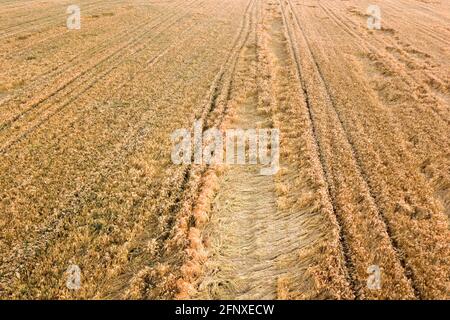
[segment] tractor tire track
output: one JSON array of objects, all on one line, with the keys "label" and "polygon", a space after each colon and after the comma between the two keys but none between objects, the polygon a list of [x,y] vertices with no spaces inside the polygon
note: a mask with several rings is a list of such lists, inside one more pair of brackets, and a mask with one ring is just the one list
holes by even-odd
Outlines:
[{"label": "tractor tire track", "polygon": [[[35,246],[26,245],[15,250],[9,261],[6,256],[2,262],[2,268],[22,272],[25,266],[36,258],[37,255],[48,250],[48,246],[57,238],[61,240],[62,235],[62,230],[66,230],[65,226],[66,222],[65,218],[71,215],[75,215],[81,211],[89,202],[90,195],[93,193],[96,186],[95,181],[101,181],[106,179],[122,165],[127,157],[131,154],[136,151],[139,146],[148,136],[151,132],[148,126],[148,119],[144,117],[134,125],[124,138],[120,146],[105,156],[105,160],[100,163],[97,171],[90,176],[86,178],[85,183],[77,189],[62,197],[68,201],[57,214],[48,218],[48,221],[42,224],[37,232],[35,242]],[[139,71],[139,74],[143,74],[153,67],[168,51],[172,50],[182,41],[187,41],[182,36],[190,31],[196,25],[193,25],[179,34],[179,38],[168,46],[157,56],[149,60],[145,68]],[[27,259],[17,260],[17,252],[23,252]]]},{"label": "tractor tire track", "polygon": [[[333,213],[338,223],[341,242],[344,259],[344,263],[348,276],[352,276],[349,272],[351,263],[350,260],[350,255],[348,246],[345,242],[345,238],[343,234],[342,220],[339,217],[336,212],[336,206],[333,200],[328,176],[326,169],[325,160],[319,144],[318,131],[317,126],[315,122],[312,108],[308,93],[305,87],[304,78],[303,80],[300,64],[300,60],[296,48],[299,48],[294,41],[293,31],[289,27],[283,5],[281,1],[278,2],[280,6],[287,37],[291,54],[294,59],[296,67],[296,74],[303,93],[305,97],[315,145],[321,165],[322,173],[328,187],[328,198],[332,206]],[[352,288],[353,293],[355,293],[354,279],[350,278],[348,280]]]},{"label": "tractor tire track", "polygon": [[[76,81],[76,80],[83,81],[81,77],[85,75],[86,77],[91,78],[90,72],[95,74],[96,70],[94,68],[97,67],[114,57],[112,55],[95,64],[95,67],[87,70],[54,92],[47,98],[34,105],[21,114],[16,116],[11,120],[3,124],[2,129],[5,130],[19,120],[26,123],[24,124],[29,128],[16,133],[12,138],[4,135],[1,140],[3,141],[2,145],[0,148],[0,154],[4,153],[13,146],[27,137],[31,133],[38,128],[55,115],[59,113],[82,95],[89,91],[93,86],[103,79],[104,79],[115,70],[125,61],[125,56],[114,65],[99,75],[96,72],[96,77],[86,83],[81,87],[81,91],[73,95],[73,91],[66,94],[68,100],[58,105],[52,105],[40,112],[46,112],[34,122],[31,122],[25,118],[32,110],[64,89]],[[167,31],[172,26],[176,25],[182,18],[179,17],[160,33]],[[130,54],[127,51],[128,56],[137,54],[138,53],[145,49],[145,44]],[[156,34],[152,39],[158,38],[159,34]],[[141,41],[137,40],[133,43],[138,43]],[[121,52],[126,49],[120,49]]]},{"label": "tractor tire track", "polygon": [[[395,249],[400,253],[401,261],[407,277],[409,278],[417,297],[422,298],[433,296],[440,296],[445,285],[441,285],[439,281],[430,280],[428,274],[424,274],[417,262],[418,254],[411,246],[406,238],[401,239],[400,235],[405,233],[412,232],[413,219],[409,218],[393,217],[388,206],[380,194],[379,183],[374,175],[373,170],[367,171],[367,159],[363,163],[361,157],[365,155],[359,153],[362,146],[349,132],[349,123],[345,121],[341,112],[338,108],[330,89],[328,89],[331,105],[339,118],[342,127],[347,134],[347,139],[351,145],[353,150],[352,154],[355,158],[359,168],[360,173],[364,179],[372,198],[376,203],[382,219],[387,229],[388,234]],[[426,206],[433,214],[433,218],[429,222],[433,227],[442,229],[441,220],[441,214],[436,209],[432,202],[426,203],[422,199],[416,198],[412,200],[408,198],[410,202],[414,200],[413,205],[419,207]],[[429,253],[431,256],[442,256],[442,260],[434,262],[433,270],[437,277],[444,277],[445,271],[441,267],[447,258],[444,246]],[[416,247],[428,246],[427,242],[439,243],[446,240],[438,240],[441,238],[445,239],[447,235],[443,229],[443,234],[435,234],[429,239],[428,235],[416,234],[417,242]],[[392,158],[389,151],[385,145],[379,152],[387,159]],[[415,184],[421,184],[422,188],[422,192],[428,192],[427,185],[422,183],[424,181],[416,181]],[[311,50],[311,46],[307,44],[314,60],[318,70],[321,69],[317,62],[317,58]],[[365,134],[360,132],[359,139],[371,139]],[[299,29],[302,30],[298,17],[296,19]],[[410,159],[410,155],[405,154],[405,162]],[[409,187],[412,193],[419,192]],[[298,15],[293,11],[294,18]],[[376,131],[372,134],[379,134]],[[393,188],[394,184],[388,187]],[[397,189],[401,186],[395,186]],[[411,185],[412,181],[407,184]],[[324,79],[323,72],[321,74]],[[400,149],[405,152],[408,151]]]},{"label": "tractor tire track", "polygon": [[[322,157],[325,175],[328,182],[330,195],[343,232],[342,237],[345,241],[343,245],[345,249],[352,276],[356,297],[361,298],[370,297],[374,294],[364,286],[367,277],[366,270],[371,264],[378,264],[373,261],[366,262],[364,257],[356,254],[361,248],[357,248],[358,242],[353,243],[358,231],[350,229],[352,218],[346,216],[340,198],[341,191],[338,182],[340,173],[336,171],[336,164],[333,164],[333,158],[324,144],[327,140],[321,140],[328,134],[320,128],[322,121],[329,121],[337,126],[333,129],[327,125],[326,132],[335,131],[338,136],[342,135],[343,140],[339,142],[340,138],[331,137],[332,145],[336,143],[341,144],[342,151],[348,149],[346,153],[349,169],[354,172],[354,189],[361,188],[361,203],[365,203],[366,209],[370,216],[366,220],[373,219],[372,223],[377,226],[378,237],[382,237],[380,241],[380,249],[369,249],[374,245],[370,241],[366,243],[364,250],[379,251],[384,250],[387,258],[383,263],[383,269],[390,269],[395,270],[396,275],[391,275],[389,281],[393,282],[390,294],[396,294],[396,290],[399,286],[403,288],[399,295],[410,296],[412,291],[406,278],[405,266],[396,254],[397,248],[390,235],[390,231],[378,207],[367,180],[367,177],[362,170],[360,160],[357,155],[339,114],[336,109],[335,104],[320,67],[297,17],[289,1],[285,2],[289,9],[295,30],[301,32],[302,46],[306,52],[298,66],[311,71],[316,80],[314,85],[309,83],[309,79],[303,81],[305,96],[310,100],[311,120],[316,122],[317,142],[323,153]],[[313,90],[321,93],[325,110],[321,111],[320,103],[314,95]],[[281,8],[284,12],[285,21],[288,25],[285,5],[280,1]],[[328,112],[328,120],[321,115],[322,111],[324,116]],[[344,164],[343,159],[337,162]]]},{"label": "tractor tire track", "polygon": [[[64,89],[75,81],[80,77],[96,71],[96,68],[114,58],[118,55],[122,54],[123,58],[129,53],[124,51],[128,50],[137,44],[141,43],[143,38],[148,34],[165,23],[171,18],[177,16],[177,14],[173,14],[166,19],[158,22],[150,27],[150,29],[143,32],[132,38],[118,48],[116,48],[110,53],[98,60],[94,60],[94,64],[78,73],[64,82],[53,91],[43,97],[34,99],[38,101],[33,102],[21,112],[0,125],[0,130],[9,127],[13,122],[22,117],[31,110],[55,95]],[[133,54],[145,49],[145,43],[136,51]],[[134,30],[139,30],[148,23],[145,22]],[[193,0],[190,4],[194,3],[200,0]],[[161,31],[161,33],[167,30],[167,28]],[[172,22],[169,27],[175,24]],[[78,64],[72,67],[77,68]],[[68,72],[66,69],[61,72]],[[57,76],[58,72],[54,75],[49,76]],[[159,35],[157,33],[154,38]]]},{"label": "tractor tire track", "polygon": [[[42,84],[43,80],[48,80],[48,78],[52,79],[63,73],[68,73],[72,67],[75,71],[79,65],[86,62],[84,60],[94,57],[94,54],[103,53],[106,48],[111,48],[111,41],[117,45],[126,40],[136,36],[136,31],[138,31],[145,27],[151,21],[164,17],[164,13],[143,22],[136,26],[119,34],[113,39],[107,39],[93,48],[90,48],[82,51],[70,59],[66,60],[55,66],[51,66],[48,70],[26,81],[30,83],[26,88],[19,90],[19,92],[3,99],[0,103],[0,108],[9,101],[17,98],[24,94],[24,91],[29,91],[38,84]],[[182,6],[183,6],[183,3],[179,3],[175,8],[170,8],[176,10]],[[160,25],[159,23],[153,25],[149,31],[151,31]],[[44,82],[43,88],[49,85]],[[13,52],[17,55],[22,52]],[[61,67],[66,67],[62,69]]]},{"label": "tractor tire track", "polygon": [[[90,176],[86,178],[86,182],[78,189],[63,197],[70,200],[57,214],[49,218],[49,221],[43,223],[38,232],[38,238],[34,242],[38,246],[34,247],[27,246],[17,250],[17,252],[25,252],[26,260],[17,261],[17,255],[12,255],[9,261],[5,258],[4,266],[9,266],[7,270],[17,270],[21,273],[24,271],[23,266],[26,261],[32,261],[39,254],[48,250],[49,243],[58,238],[60,240],[67,232],[66,219],[77,214],[89,203],[91,195],[96,187],[96,182],[106,180],[122,164],[127,156],[133,153],[136,149],[146,138],[151,132],[148,127],[148,118],[143,118],[136,124],[134,129],[129,133],[120,146],[107,156],[105,161],[101,163],[98,170]],[[158,56],[148,61],[148,65],[145,70],[140,70],[138,74],[143,74],[161,58],[168,51],[174,49],[177,44],[181,41],[187,41],[181,37],[184,33],[188,33],[191,37],[196,33],[190,33],[193,26],[182,31],[179,39],[173,43]],[[167,198],[165,193],[155,194],[154,197],[161,198],[162,202],[168,202],[173,201],[170,212],[176,212],[186,182],[184,182],[178,191],[173,193],[171,197]],[[211,88],[208,109],[211,108],[211,104],[215,99],[214,95],[217,87],[217,81],[222,80],[224,70],[221,70],[216,78],[216,80]],[[189,174],[188,170],[180,170],[180,175],[185,181]],[[163,189],[167,190],[173,182],[171,178],[167,183],[170,183]],[[10,263],[15,263],[15,266],[11,266]],[[19,262],[21,265],[20,269],[18,266]],[[176,175],[172,178],[176,179]]]},{"label": "tractor tire track", "polygon": [[[351,29],[343,20],[349,18],[338,17],[334,10],[326,9],[321,2],[318,2],[320,8],[340,27],[347,33],[352,37],[358,40],[357,45],[362,48],[366,52],[370,52],[378,56],[379,54],[379,50],[359,35],[353,31]],[[419,83],[416,77],[405,69],[400,71],[398,71],[404,80],[413,88],[419,86],[423,87],[428,96],[434,97],[434,94],[431,89],[429,84],[425,83]],[[432,103],[431,109],[437,117],[436,121],[442,121],[442,123],[450,124],[450,115],[448,111],[440,109]],[[394,60],[399,62],[397,58],[390,52],[385,53]],[[436,103],[436,100],[433,101]]]},{"label": "tractor tire track", "polygon": [[[50,14],[55,14],[50,16],[48,12],[46,12],[44,17],[31,20],[25,21],[21,23],[7,28],[3,30],[1,30],[5,32],[0,33],[0,40],[5,39],[9,37],[13,37],[19,34],[33,29],[37,27],[41,28],[54,25],[55,17],[61,16],[61,21],[64,21],[66,5],[61,8],[59,8]],[[86,7],[88,8],[85,10],[96,9],[100,6],[96,6],[99,4],[103,5],[105,1],[100,1],[83,5],[83,11]],[[24,29],[23,26],[25,25],[29,25],[29,29]],[[44,22],[42,23],[36,23],[38,22]],[[29,16],[28,14],[24,16]]]},{"label": "tractor tire track", "polygon": [[[179,245],[177,240],[180,233],[191,232],[187,230],[180,231],[179,224],[190,216],[195,205],[195,200],[201,192],[204,192],[205,180],[215,170],[203,165],[195,167],[191,165],[186,169],[184,176],[188,179],[181,190],[181,194],[177,199],[176,210],[172,210],[170,219],[168,219],[166,225],[160,228],[167,231],[162,235],[158,237],[158,253],[152,264],[156,269],[158,265],[166,263],[177,264],[170,267],[174,270],[183,270],[184,266],[194,263],[191,257],[187,257],[183,256],[185,252],[186,248],[178,248]],[[203,122],[204,128],[216,127],[220,128],[223,120],[223,115],[226,110],[230,96],[230,92],[236,69],[237,61],[249,35],[253,17],[251,11],[254,11],[256,0],[249,0],[245,9],[241,26],[229,54],[212,84],[210,89],[208,101],[205,105],[199,119]],[[138,272],[133,279],[129,280],[129,287],[121,297],[130,298],[142,297],[143,292],[136,295],[133,291],[134,286],[142,281],[139,277],[140,273]],[[167,298],[182,297],[185,293],[179,283],[193,280],[185,278],[187,277],[181,273],[177,287],[175,291],[178,291],[174,297],[171,292],[166,292]],[[160,279],[161,283],[157,283],[155,287],[145,294],[145,298],[152,298],[158,296],[160,287],[169,285],[165,283],[166,279]],[[178,255],[182,254],[178,262],[173,262]],[[173,249],[174,245],[178,249]],[[113,293],[113,298],[117,295]],[[182,264],[181,268],[178,263]]]}]

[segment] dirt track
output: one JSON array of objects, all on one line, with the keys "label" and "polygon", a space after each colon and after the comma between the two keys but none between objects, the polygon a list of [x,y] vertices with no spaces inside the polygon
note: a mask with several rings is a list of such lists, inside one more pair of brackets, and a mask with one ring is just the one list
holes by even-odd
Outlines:
[{"label": "dirt track", "polygon": [[[450,108],[450,4],[444,1],[394,0],[377,1],[382,13],[382,30],[368,30],[366,8],[373,2],[356,0],[265,0],[81,1],[82,29],[68,31],[65,25],[67,1],[33,1],[25,5],[19,1],[0,1],[0,237],[0,298],[117,298],[346,299],[449,299],[450,270]],[[174,165],[171,161],[171,134],[178,128],[191,128],[199,118],[206,128],[279,128],[281,136],[280,170],[274,176],[259,175],[259,165],[208,166],[204,165]],[[67,289],[65,270],[74,263],[83,271],[80,290]],[[382,278],[380,291],[367,287],[368,266],[380,266]]]}]

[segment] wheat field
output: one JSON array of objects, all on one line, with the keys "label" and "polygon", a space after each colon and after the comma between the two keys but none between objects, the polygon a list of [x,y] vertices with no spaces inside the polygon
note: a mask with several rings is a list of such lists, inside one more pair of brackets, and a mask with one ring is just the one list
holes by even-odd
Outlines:
[{"label": "wheat field", "polygon": [[[450,1],[442,0],[80,0],[0,0],[0,299],[450,299]],[[279,166],[274,174],[261,174],[262,163],[229,164],[187,163],[172,163],[173,133],[180,128],[192,129],[201,121],[204,130],[279,129]],[[70,5],[78,7],[81,21],[77,28],[69,28]],[[79,269],[77,288],[68,285],[70,265]],[[381,279],[375,288],[370,283],[373,269]],[[371,21],[373,4],[382,15]],[[373,29],[369,22],[381,22]]]}]

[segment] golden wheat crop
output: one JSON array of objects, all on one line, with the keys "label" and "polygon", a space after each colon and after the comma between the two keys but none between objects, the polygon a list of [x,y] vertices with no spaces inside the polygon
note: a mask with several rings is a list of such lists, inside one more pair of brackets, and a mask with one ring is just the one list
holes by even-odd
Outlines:
[{"label": "golden wheat crop", "polygon": [[[81,11],[81,29],[70,31],[66,25],[68,1],[10,1],[0,4],[0,288],[0,299],[429,299],[449,299],[450,263],[450,28],[450,5],[447,1],[381,0],[382,28],[367,28],[369,0],[187,0],[155,1],[135,0],[77,1]],[[179,128],[192,129],[199,120],[205,129],[278,129],[280,133],[279,170],[273,175],[259,175],[261,165],[173,164],[171,134]],[[81,270],[81,286],[75,290],[67,285],[67,269],[74,264]],[[382,275],[379,289],[367,284],[374,266]]]}]

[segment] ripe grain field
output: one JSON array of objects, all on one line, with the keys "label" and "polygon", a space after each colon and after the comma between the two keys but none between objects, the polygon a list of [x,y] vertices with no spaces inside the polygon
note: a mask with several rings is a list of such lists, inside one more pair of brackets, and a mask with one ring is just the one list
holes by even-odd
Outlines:
[{"label": "ripe grain field", "polygon": [[[78,0],[82,25],[70,29],[67,8],[74,4],[68,0],[0,0],[0,299],[450,299],[450,2],[443,0],[188,0]],[[209,163],[198,161],[195,142],[185,164],[174,163],[174,132],[184,128],[195,137],[207,132],[237,133],[236,139],[245,141],[243,162]],[[279,132],[279,144],[267,144],[271,168],[263,162],[262,139],[252,147],[250,133],[266,131]],[[369,8],[374,5],[381,11],[380,26],[371,29]],[[70,281],[72,265],[80,271],[75,288]],[[206,135],[200,145],[200,158],[206,158]],[[259,154],[252,163],[252,149]]]}]

